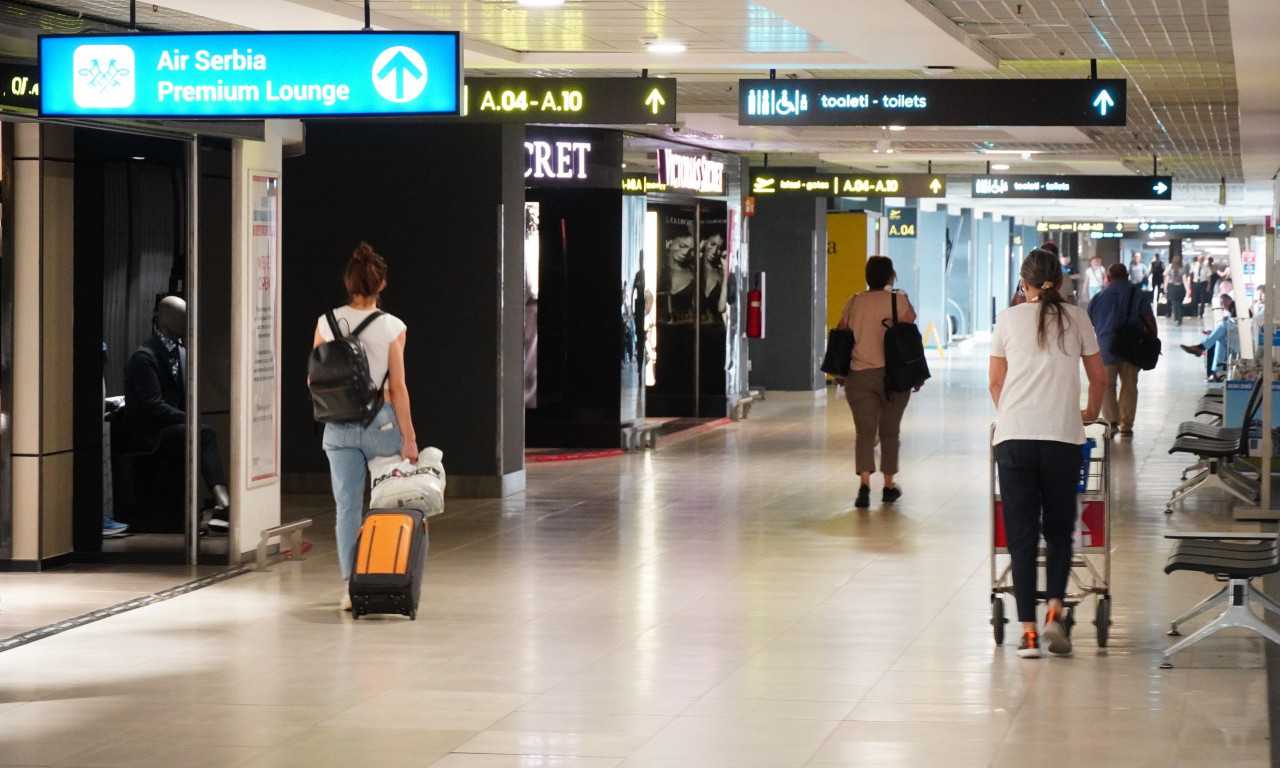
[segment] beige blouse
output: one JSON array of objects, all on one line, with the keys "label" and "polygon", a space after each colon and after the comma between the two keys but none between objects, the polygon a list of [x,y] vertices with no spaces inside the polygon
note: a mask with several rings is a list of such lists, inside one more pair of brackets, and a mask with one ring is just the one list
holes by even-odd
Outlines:
[{"label": "beige blouse", "polygon": [[885,367],[883,339],[886,326],[881,321],[892,319],[891,298],[896,295],[898,319],[902,322],[914,322],[916,314],[905,292],[892,293],[888,290],[870,290],[851,296],[843,308],[839,327],[847,327],[853,331],[855,341],[850,370],[865,370]]}]

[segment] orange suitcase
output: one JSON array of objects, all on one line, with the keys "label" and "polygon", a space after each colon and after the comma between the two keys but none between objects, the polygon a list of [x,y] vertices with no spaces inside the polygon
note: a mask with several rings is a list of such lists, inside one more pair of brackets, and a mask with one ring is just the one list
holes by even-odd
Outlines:
[{"label": "orange suitcase", "polygon": [[354,618],[373,613],[398,613],[416,619],[424,567],[429,543],[427,521],[424,512],[411,508],[369,510],[365,518],[359,535],[355,568],[349,586]]}]

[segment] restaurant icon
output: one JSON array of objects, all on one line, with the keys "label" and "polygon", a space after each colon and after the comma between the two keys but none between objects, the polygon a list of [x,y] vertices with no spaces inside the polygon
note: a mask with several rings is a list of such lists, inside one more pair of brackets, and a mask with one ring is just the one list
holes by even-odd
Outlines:
[{"label": "restaurant icon", "polygon": [[73,96],[75,103],[82,108],[123,108],[133,104],[135,97],[135,65],[133,48],[126,45],[105,45],[85,44],[74,50],[73,59],[74,85]]}]

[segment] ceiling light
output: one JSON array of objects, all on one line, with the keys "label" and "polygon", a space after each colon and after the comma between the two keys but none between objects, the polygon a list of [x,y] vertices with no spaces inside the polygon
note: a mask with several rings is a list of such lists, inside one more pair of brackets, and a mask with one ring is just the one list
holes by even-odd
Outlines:
[{"label": "ceiling light", "polygon": [[1164,247],[1168,247],[1169,243],[1165,241],[1153,240],[1155,241],[1148,241],[1147,244],[1149,246]]},{"label": "ceiling light", "polygon": [[555,7],[563,4],[565,0],[516,0],[517,4],[521,6],[533,8],[546,8]]},{"label": "ceiling light", "polygon": [[1039,154],[1043,152],[1039,150],[1002,150],[986,148],[980,150],[981,153],[986,154],[1011,154],[1023,156],[1023,159],[1029,159],[1029,155]]},{"label": "ceiling light", "polygon": [[991,167],[992,170],[1007,170],[1011,167],[1007,164],[992,164]]},{"label": "ceiling light", "polygon": [[891,125],[887,127],[891,131],[897,132],[906,130],[906,126],[895,125]]},{"label": "ceiling light", "polygon": [[655,41],[646,43],[646,47],[649,52],[660,54],[676,54],[685,52],[686,46],[682,43],[675,41]]},{"label": "ceiling light", "polygon": [[955,66],[926,66],[923,70],[924,73],[928,75],[939,76],[952,74],[955,70]]}]

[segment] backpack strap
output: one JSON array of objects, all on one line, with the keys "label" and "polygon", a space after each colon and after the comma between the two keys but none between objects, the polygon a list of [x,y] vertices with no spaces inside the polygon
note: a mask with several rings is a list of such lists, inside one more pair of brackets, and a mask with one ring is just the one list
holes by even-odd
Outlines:
[{"label": "backpack strap", "polygon": [[335,340],[342,337],[341,331],[337,320],[333,310],[331,309],[326,311],[325,316],[332,333]]},{"label": "backpack strap", "polygon": [[354,337],[358,336],[364,330],[374,321],[386,313],[380,310],[374,312],[361,323],[356,328],[350,335]]},{"label": "backpack strap", "polygon": [[[892,325],[898,325],[898,315],[896,305],[896,296],[898,291],[894,290],[890,292],[891,296],[891,305]],[[890,325],[889,319],[882,320],[882,326],[887,329],[892,326]]]}]

